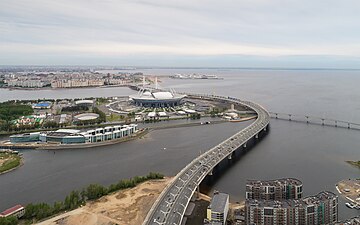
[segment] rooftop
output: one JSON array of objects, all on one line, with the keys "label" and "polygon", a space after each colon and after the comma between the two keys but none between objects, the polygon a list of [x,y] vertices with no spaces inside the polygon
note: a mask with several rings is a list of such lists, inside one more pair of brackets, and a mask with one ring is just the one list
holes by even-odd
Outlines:
[{"label": "rooftop", "polygon": [[246,185],[261,186],[280,186],[288,184],[298,185],[302,185],[302,183],[300,180],[293,178],[280,178],[282,179],[268,180],[247,180]]},{"label": "rooftop", "polygon": [[209,209],[210,207],[212,211],[219,212],[223,212],[226,205],[228,201],[229,195],[224,193],[214,193],[214,195],[209,206]]},{"label": "rooftop", "polygon": [[298,200],[293,199],[281,201],[267,200],[255,200],[253,199],[245,201],[247,205],[251,205],[255,207],[260,207],[279,208],[300,207],[302,206],[304,208],[308,206],[315,205],[328,200],[331,200],[337,197],[334,193],[328,191],[324,191],[314,196],[305,197],[305,198]]},{"label": "rooftop", "polygon": [[4,217],[8,216],[15,212],[24,208],[22,205],[16,205],[0,213],[0,218],[1,216]]}]

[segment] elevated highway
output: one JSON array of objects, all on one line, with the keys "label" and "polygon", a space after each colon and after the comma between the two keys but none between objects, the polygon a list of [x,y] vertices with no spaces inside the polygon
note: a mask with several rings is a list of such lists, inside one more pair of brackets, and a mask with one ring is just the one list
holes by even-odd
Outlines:
[{"label": "elevated highway", "polygon": [[214,168],[217,165],[223,160],[227,158],[231,159],[233,152],[242,147],[246,147],[247,142],[253,138],[259,138],[259,133],[266,130],[270,120],[269,113],[261,106],[253,102],[240,100],[235,98],[211,95],[200,95],[187,93],[183,93],[190,97],[226,102],[236,105],[241,105],[255,111],[257,114],[257,118],[253,123],[224,141],[199,156],[192,161],[176,175],[171,183],[166,187],[153,205],[143,223],[143,225],[181,225],[187,207],[194,193],[199,187],[199,185],[207,175],[211,175]]}]

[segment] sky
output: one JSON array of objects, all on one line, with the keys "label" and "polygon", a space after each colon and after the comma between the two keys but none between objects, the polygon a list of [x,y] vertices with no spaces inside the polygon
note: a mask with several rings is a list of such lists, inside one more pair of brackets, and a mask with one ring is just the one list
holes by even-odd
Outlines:
[{"label": "sky", "polygon": [[0,0],[0,65],[100,65],[133,66],[155,66],[226,67],[271,67],[294,68],[360,68],[360,0],[198,0],[145,0],[141,1],[131,0]]}]

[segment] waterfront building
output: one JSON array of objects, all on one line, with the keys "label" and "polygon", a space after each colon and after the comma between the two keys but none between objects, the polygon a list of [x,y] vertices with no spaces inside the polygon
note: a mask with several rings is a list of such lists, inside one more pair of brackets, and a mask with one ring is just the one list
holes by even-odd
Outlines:
[{"label": "waterfront building", "polygon": [[129,125],[122,125],[110,126],[103,128],[99,128],[92,130],[83,131],[70,129],[60,129],[55,131],[30,133],[10,136],[10,143],[33,142],[43,142],[52,143],[71,144],[90,143],[99,142],[117,139],[129,136],[137,132],[137,124],[131,124]]},{"label": "waterfront building", "polygon": [[12,216],[19,218],[23,216],[25,213],[25,208],[21,205],[18,205],[14,206],[0,213],[0,217],[4,217],[4,218]]},{"label": "waterfront building", "polygon": [[181,100],[186,96],[184,95],[178,94],[174,92],[162,91],[158,91],[141,89],[137,94],[133,95],[130,96],[130,98],[137,106],[146,107],[158,108],[163,107],[172,107],[180,105]]},{"label": "waterfront building", "polygon": [[334,193],[325,191],[313,196],[308,197],[301,199],[290,199],[281,201],[269,200],[262,200],[250,199],[246,200],[245,209],[246,224],[261,225],[300,225],[304,224],[309,225],[334,224],[338,219],[338,198]]},{"label": "waterfront building", "polygon": [[11,135],[10,138],[10,142],[13,143],[30,142],[34,142],[39,141],[40,133],[41,132],[35,132],[31,133],[27,133],[15,135]]},{"label": "waterfront building", "polygon": [[275,200],[279,201],[289,199],[298,199],[302,198],[303,189],[302,182],[296,179],[292,178],[282,178],[284,179],[270,180],[263,181],[259,180],[248,180],[246,184],[246,199],[269,200]]},{"label": "waterfront building", "polygon": [[13,80],[8,80],[6,81],[8,86],[11,87],[17,87],[34,88],[41,88],[49,84],[49,82],[44,81],[37,79],[24,79],[26,80],[20,79],[11,79]]},{"label": "waterfront building", "polygon": [[53,80],[51,83],[51,87],[54,88],[69,88],[82,87],[99,86],[103,86],[105,82],[105,80],[103,79],[91,79],[83,78],[81,79],[73,79],[69,80],[65,79],[57,80]]},{"label": "waterfront building", "polygon": [[210,204],[208,208],[207,209],[207,220],[213,225],[217,224],[221,224],[224,225],[226,222],[227,217],[229,208],[229,195],[224,193],[215,192]]}]

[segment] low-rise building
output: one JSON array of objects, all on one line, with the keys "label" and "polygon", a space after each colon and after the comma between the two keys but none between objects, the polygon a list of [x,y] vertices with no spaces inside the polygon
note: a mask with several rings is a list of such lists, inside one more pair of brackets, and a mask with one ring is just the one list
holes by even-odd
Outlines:
[{"label": "low-rise building", "polygon": [[228,216],[229,204],[229,195],[224,193],[215,192],[210,204],[208,208],[207,209],[207,219],[210,223],[211,224],[222,224],[222,225],[226,224],[227,214]]},{"label": "low-rise building", "polygon": [[137,124],[132,124],[128,125],[121,125],[111,126],[103,128],[98,128],[94,130],[90,130],[84,131],[69,129],[60,129],[55,131],[30,133],[24,134],[14,135],[10,136],[11,143],[30,142],[46,142],[50,143],[71,144],[91,143],[112,140],[121,138],[132,135],[137,132]]},{"label": "low-rise building", "polygon": [[0,217],[4,217],[4,218],[12,216],[14,216],[18,218],[22,217],[25,213],[25,208],[21,205],[17,205],[15,206],[14,206],[0,213]]}]

